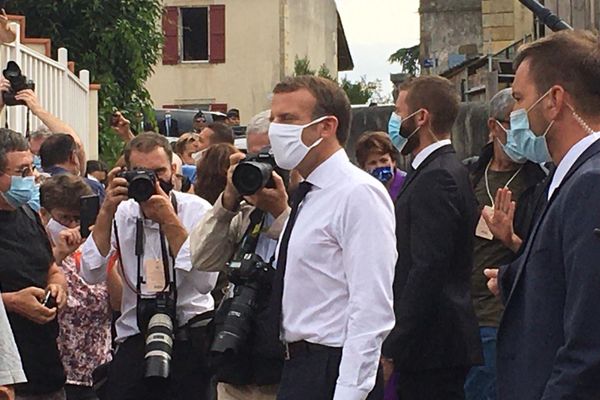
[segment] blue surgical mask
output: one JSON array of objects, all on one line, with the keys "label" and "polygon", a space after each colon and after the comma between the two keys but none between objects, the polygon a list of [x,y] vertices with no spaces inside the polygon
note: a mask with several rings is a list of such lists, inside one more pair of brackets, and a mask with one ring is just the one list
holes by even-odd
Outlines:
[{"label": "blue surgical mask", "polygon": [[[388,134],[392,142],[397,149],[401,152],[407,144],[409,139],[415,134],[416,134],[420,127],[417,127],[407,138],[400,134],[402,121],[402,117],[397,114],[396,112],[392,112],[389,120],[388,127]],[[421,110],[417,110],[404,119],[406,120],[410,118],[417,114]]]},{"label": "blue surgical mask", "polygon": [[551,122],[541,136],[537,136],[530,128],[528,113],[546,97],[550,92],[549,90],[528,109],[521,109],[514,111],[510,114],[511,128],[507,135],[507,145],[516,153],[522,157],[524,157],[533,162],[540,163],[551,161],[551,157],[547,145],[546,136],[553,125],[554,121]]},{"label": "blue surgical mask", "polygon": [[42,169],[41,158],[39,155],[33,155],[33,165],[34,165],[36,170],[39,171],[43,170]]},{"label": "blue surgical mask", "polygon": [[[32,201],[35,204],[39,204],[39,185],[37,185],[33,176],[27,177],[11,176],[11,185],[8,191],[0,193],[0,194],[10,206],[16,209]],[[37,210],[39,210],[38,206]]]},{"label": "blue surgical mask", "polygon": [[393,177],[394,176],[394,172],[393,168],[389,166],[384,166],[386,167],[382,167],[376,168],[369,173],[376,178],[381,182],[385,184],[390,181]]},{"label": "blue surgical mask", "polygon": [[506,134],[506,144],[502,144],[500,140],[497,137],[496,139],[502,148],[505,154],[515,163],[522,164],[526,162],[527,158],[521,155],[517,150],[517,146],[514,140],[514,136],[509,128],[508,131],[500,122],[496,120],[496,122],[500,127]]}]

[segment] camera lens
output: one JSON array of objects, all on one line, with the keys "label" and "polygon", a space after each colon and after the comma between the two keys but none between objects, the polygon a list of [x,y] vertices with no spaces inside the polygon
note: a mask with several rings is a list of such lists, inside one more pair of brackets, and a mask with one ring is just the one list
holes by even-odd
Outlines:
[{"label": "camera lens", "polygon": [[148,327],[148,334],[146,340],[146,348],[145,359],[146,361],[145,378],[168,378],[170,373],[170,365],[173,349],[173,324],[171,319],[167,314],[157,313],[150,320]]},{"label": "camera lens", "polygon": [[232,179],[233,183],[240,195],[251,195],[263,188],[268,183],[272,176],[273,168],[270,164],[252,161],[250,162],[243,162],[238,165],[233,174]]},{"label": "camera lens", "polygon": [[129,183],[129,197],[133,199],[138,202],[143,202],[148,200],[155,192],[155,182],[153,178],[149,175],[145,173],[140,173],[133,177]]}]

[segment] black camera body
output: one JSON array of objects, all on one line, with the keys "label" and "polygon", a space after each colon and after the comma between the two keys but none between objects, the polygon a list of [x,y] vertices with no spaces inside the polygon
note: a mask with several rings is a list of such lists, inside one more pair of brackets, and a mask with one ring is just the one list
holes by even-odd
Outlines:
[{"label": "black camera body", "polygon": [[5,70],[3,70],[3,76],[10,82],[10,88],[8,92],[2,92],[3,101],[6,106],[26,105],[25,101],[20,101],[15,99],[16,94],[21,91],[28,89],[35,90],[35,83],[24,76],[18,64],[13,61],[9,61]]},{"label": "black camera body", "polygon": [[239,194],[243,196],[252,195],[264,187],[274,188],[274,183],[272,179],[272,173],[277,167],[274,156],[269,147],[257,154],[249,155],[239,163],[234,172],[232,178],[233,183]]},{"label": "black camera body", "polygon": [[147,201],[150,197],[156,193],[155,186],[157,179],[155,172],[153,170],[145,169],[134,169],[132,170],[122,171],[117,176],[125,179],[129,182],[128,192],[128,196],[138,202],[142,202]]}]

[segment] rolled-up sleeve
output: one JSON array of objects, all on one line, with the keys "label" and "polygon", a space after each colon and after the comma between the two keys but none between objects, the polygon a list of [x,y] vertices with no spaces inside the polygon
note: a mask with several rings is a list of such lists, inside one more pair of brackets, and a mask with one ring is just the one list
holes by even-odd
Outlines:
[{"label": "rolled-up sleeve", "polygon": [[343,218],[337,229],[343,251],[343,265],[347,276],[349,295],[349,315],[334,400],[364,400],[374,386],[380,358],[382,342],[394,326],[395,319],[393,307],[393,280],[397,254],[395,238],[395,220],[392,202],[386,192],[365,184],[355,190],[346,203]]},{"label": "rolled-up sleeve", "polygon": [[27,381],[22,365],[21,360],[14,338],[2,300],[0,295],[0,386],[11,385],[23,383]]},{"label": "rolled-up sleeve", "polygon": [[88,284],[95,284],[105,282],[107,278],[107,268],[108,262],[115,250],[112,246],[109,254],[105,257],[102,256],[91,234],[86,240],[82,248],[82,253],[80,275]]}]

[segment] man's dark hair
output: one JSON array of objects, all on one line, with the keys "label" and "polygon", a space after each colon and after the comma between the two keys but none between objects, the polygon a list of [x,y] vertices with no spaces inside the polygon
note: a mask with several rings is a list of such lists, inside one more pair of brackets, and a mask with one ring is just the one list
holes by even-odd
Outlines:
[{"label": "man's dark hair", "polygon": [[514,61],[515,72],[523,62],[528,61],[530,68],[530,74],[537,91],[540,95],[546,92],[554,85],[560,85],[572,96],[576,110],[586,116],[597,116],[600,111],[600,46],[598,34],[590,31],[573,31],[569,30],[555,33],[521,47]]},{"label": "man's dark hair", "polygon": [[0,172],[4,172],[6,168],[7,160],[7,153],[27,151],[29,147],[28,143],[24,136],[12,130],[4,128],[0,128]]},{"label": "man's dark hair", "polygon": [[239,109],[233,108],[227,111],[227,117],[235,117],[239,118],[240,116],[240,114]]},{"label": "man's dark hair", "polygon": [[449,133],[453,126],[459,111],[459,98],[455,88],[451,82],[447,79],[439,76],[422,76],[402,83],[399,88],[399,92],[406,91],[407,93],[406,102],[410,109],[411,113],[421,109],[427,109],[431,116],[431,128],[434,134],[440,134]]},{"label": "man's dark hair", "polygon": [[41,205],[48,211],[58,208],[74,211],[79,210],[80,206],[80,197],[95,194],[92,190],[82,178],[71,174],[60,174],[52,177],[44,181],[40,188],[40,197]]},{"label": "man's dark hair", "polygon": [[207,127],[215,133],[210,137],[210,141],[211,145],[222,143],[234,144],[234,133],[232,129],[228,126],[222,123],[217,122],[206,125]]},{"label": "man's dark hair", "polygon": [[125,146],[124,153],[125,165],[130,166],[130,159],[131,153],[133,150],[144,153],[149,153],[158,147],[162,147],[167,155],[169,162],[172,163],[173,153],[170,143],[164,136],[154,132],[145,132],[138,135]]},{"label": "man's dark hair", "polygon": [[399,153],[395,146],[392,143],[387,133],[383,132],[366,132],[358,138],[355,146],[356,158],[358,163],[361,168],[364,168],[366,161],[370,154],[374,152],[381,155],[389,154],[392,160],[395,161],[398,159]]},{"label": "man's dark hair", "polygon": [[67,134],[53,134],[46,139],[40,148],[39,153],[41,160],[42,168],[49,168],[56,165],[68,162],[71,157],[73,152],[77,150],[77,145],[73,137]]},{"label": "man's dark hair", "polygon": [[94,172],[100,171],[103,172],[108,172],[108,168],[106,164],[102,161],[98,160],[88,160],[86,164],[86,175],[88,175]]},{"label": "man's dark hair", "polygon": [[316,104],[312,114],[313,120],[321,117],[330,115],[335,116],[338,120],[338,128],[336,134],[337,139],[340,145],[344,145],[347,141],[350,129],[351,119],[351,108],[350,103],[346,94],[336,82],[324,78],[311,76],[301,76],[297,77],[290,77],[285,79],[276,85],[273,91],[274,94],[283,93],[291,93],[303,89],[307,90],[316,98]]}]

